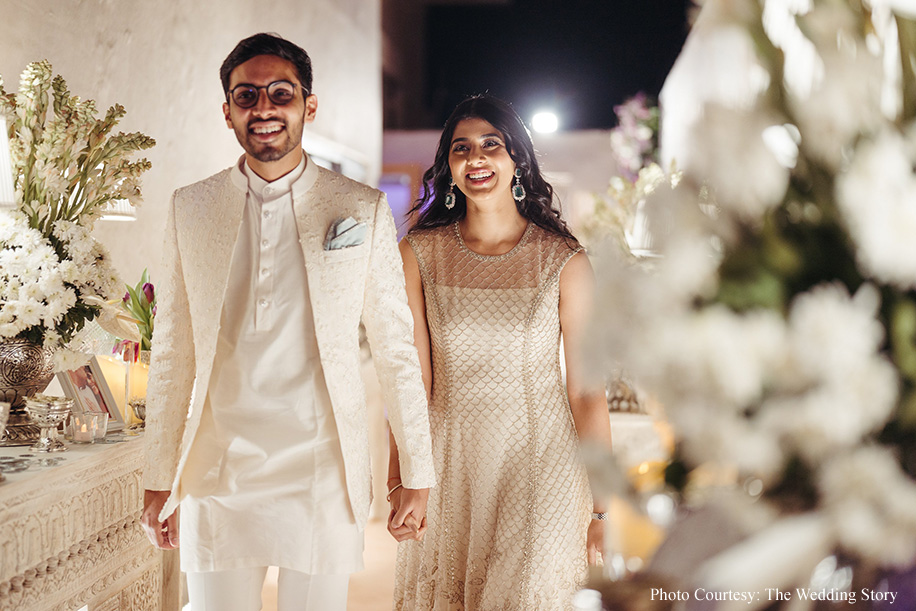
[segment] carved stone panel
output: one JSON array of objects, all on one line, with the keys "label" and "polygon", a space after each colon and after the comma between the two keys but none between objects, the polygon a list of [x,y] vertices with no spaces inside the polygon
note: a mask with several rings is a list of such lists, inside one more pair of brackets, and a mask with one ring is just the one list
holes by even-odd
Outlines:
[{"label": "carved stone panel", "polygon": [[162,553],[149,544],[139,523],[142,499],[141,480],[143,445],[142,439],[119,444],[97,446],[69,457],[65,464],[0,483],[0,611],[74,611],[88,605],[91,611],[159,611],[162,597]]}]

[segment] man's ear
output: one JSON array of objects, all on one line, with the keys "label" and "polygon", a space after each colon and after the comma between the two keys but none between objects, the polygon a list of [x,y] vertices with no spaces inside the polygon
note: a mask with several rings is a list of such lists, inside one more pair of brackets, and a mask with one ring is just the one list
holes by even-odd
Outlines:
[{"label": "man's ear", "polygon": [[317,111],[318,103],[317,96],[314,94],[310,94],[305,100],[305,111],[303,119],[305,123],[310,123],[315,120]]},{"label": "man's ear", "polygon": [[230,108],[228,102],[224,102],[222,105],[224,116],[227,125],[230,129],[234,128],[230,114]]}]

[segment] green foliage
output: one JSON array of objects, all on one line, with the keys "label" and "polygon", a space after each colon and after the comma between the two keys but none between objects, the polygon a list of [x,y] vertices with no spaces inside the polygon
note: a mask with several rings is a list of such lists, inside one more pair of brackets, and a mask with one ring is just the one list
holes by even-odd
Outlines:
[{"label": "green foliage", "polygon": [[150,350],[154,327],[154,321],[156,309],[156,299],[154,287],[149,280],[148,271],[144,269],[140,280],[135,287],[126,286],[127,292],[122,301],[122,306],[131,316],[137,325],[141,338],[139,350]]}]

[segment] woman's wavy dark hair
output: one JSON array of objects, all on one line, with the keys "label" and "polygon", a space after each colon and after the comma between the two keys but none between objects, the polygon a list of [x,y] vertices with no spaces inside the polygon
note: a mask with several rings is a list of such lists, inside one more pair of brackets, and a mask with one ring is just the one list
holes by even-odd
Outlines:
[{"label": "woman's wavy dark hair", "polygon": [[458,188],[454,189],[456,204],[451,210],[444,206],[445,195],[448,191],[451,175],[448,161],[452,138],[457,125],[462,120],[472,118],[483,119],[495,127],[503,136],[508,153],[522,173],[520,179],[527,196],[521,201],[516,201],[516,207],[521,216],[546,230],[571,240],[577,241],[561,217],[560,209],[554,206],[554,192],[552,186],[544,180],[539,168],[530,134],[518,114],[507,102],[486,94],[468,97],[458,104],[446,122],[439,141],[433,165],[423,175],[423,192],[410,212],[417,212],[417,220],[412,229],[432,228],[449,224],[465,217],[467,208],[466,197]]}]

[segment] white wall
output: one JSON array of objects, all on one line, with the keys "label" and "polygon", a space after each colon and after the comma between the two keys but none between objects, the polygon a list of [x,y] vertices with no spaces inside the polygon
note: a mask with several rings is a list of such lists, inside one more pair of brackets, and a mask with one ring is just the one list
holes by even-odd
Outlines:
[{"label": "white wall", "polygon": [[133,223],[98,222],[95,234],[108,248],[123,279],[133,285],[147,266],[156,280],[168,199],[174,189],[203,178],[232,164],[242,150],[221,117],[222,92],[218,72],[221,62],[239,40],[259,31],[275,32],[307,49],[313,61],[314,91],[320,100],[317,120],[306,131],[324,143],[330,141],[367,164],[369,182],[378,178],[381,150],[381,0],[195,0],[0,0],[0,71],[8,91],[17,89],[20,71],[31,61],[47,59],[66,80],[73,95],[95,99],[102,113],[115,102],[125,105],[127,115],[119,126],[122,131],[141,131],[157,139],[157,146],[146,152],[154,167],[143,178],[144,203]]}]

